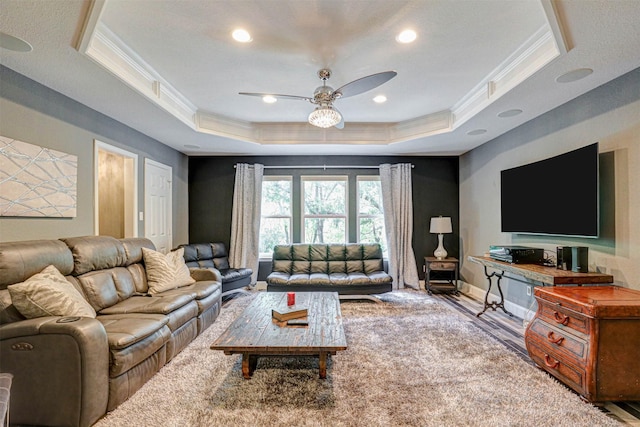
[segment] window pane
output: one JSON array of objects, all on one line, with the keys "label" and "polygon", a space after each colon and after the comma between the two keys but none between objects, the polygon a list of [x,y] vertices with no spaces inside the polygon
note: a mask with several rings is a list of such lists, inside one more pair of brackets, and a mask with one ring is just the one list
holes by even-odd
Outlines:
[{"label": "window pane", "polygon": [[343,218],[307,218],[304,222],[305,237],[304,241],[307,243],[346,243],[346,220]]},{"label": "window pane", "polygon": [[384,226],[384,217],[374,217],[372,218],[360,218],[359,223],[359,241],[363,243],[380,243],[383,253],[387,252],[385,231]]},{"label": "window pane", "polygon": [[380,181],[378,180],[358,180],[358,204],[359,214],[364,215],[383,215]]},{"label": "window pane", "polygon": [[262,218],[260,228],[259,252],[271,254],[273,251],[273,247],[278,244],[289,244],[290,242],[291,229],[290,218]]},{"label": "window pane", "polygon": [[346,215],[346,181],[318,181],[304,180],[304,212],[306,215],[323,214],[329,214]]},{"label": "window pane", "polygon": [[264,180],[262,187],[262,199],[261,214],[262,216],[287,215],[291,215],[291,180]]}]

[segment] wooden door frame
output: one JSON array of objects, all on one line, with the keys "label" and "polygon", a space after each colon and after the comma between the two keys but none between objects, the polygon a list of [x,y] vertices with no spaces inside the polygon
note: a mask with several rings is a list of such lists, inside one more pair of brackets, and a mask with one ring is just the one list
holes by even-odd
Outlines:
[{"label": "wooden door frame", "polygon": [[99,236],[99,151],[105,151],[125,157],[125,164],[132,170],[126,176],[127,181],[125,187],[125,237],[138,237],[138,155],[134,153],[95,139],[94,142],[94,234]]}]

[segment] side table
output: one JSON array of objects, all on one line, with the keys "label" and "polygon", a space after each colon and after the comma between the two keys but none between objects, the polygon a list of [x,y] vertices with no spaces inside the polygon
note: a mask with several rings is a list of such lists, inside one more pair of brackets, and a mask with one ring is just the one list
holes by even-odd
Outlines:
[{"label": "side table", "polygon": [[[459,260],[452,257],[442,259],[438,259],[435,257],[424,257],[425,273],[425,288],[430,296],[431,295],[433,285],[441,289],[438,290],[445,290],[442,285],[446,286],[447,290],[452,292],[456,295],[459,295],[458,285],[459,271]],[[433,280],[446,281],[446,283],[432,283]]]}]

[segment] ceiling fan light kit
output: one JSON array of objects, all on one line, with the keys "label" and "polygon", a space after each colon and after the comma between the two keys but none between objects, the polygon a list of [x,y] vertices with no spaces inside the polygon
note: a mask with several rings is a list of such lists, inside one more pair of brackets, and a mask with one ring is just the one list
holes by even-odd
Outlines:
[{"label": "ceiling fan light kit", "polygon": [[385,83],[396,76],[398,72],[392,71],[382,72],[363,77],[346,84],[335,90],[331,87],[327,86],[326,82],[331,76],[331,70],[325,68],[318,71],[318,77],[322,80],[323,84],[314,90],[313,98],[301,96],[263,93],[243,92],[238,93],[241,95],[258,96],[264,99],[268,97],[274,100],[279,99],[304,100],[318,106],[312,111],[308,117],[308,122],[312,125],[322,128],[328,128],[334,126],[339,129],[344,128],[344,123],[343,118],[339,111],[333,106],[333,102],[341,98],[357,95],[373,89]]},{"label": "ceiling fan light kit", "polygon": [[313,125],[322,128],[328,128],[337,125],[342,119],[341,114],[336,110],[329,106],[318,106],[315,110],[311,112],[308,118],[308,122]]}]

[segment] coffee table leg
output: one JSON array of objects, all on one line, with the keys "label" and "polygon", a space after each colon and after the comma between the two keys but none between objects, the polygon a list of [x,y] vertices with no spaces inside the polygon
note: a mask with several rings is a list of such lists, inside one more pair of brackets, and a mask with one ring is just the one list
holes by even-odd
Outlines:
[{"label": "coffee table leg", "polygon": [[250,379],[252,374],[256,367],[257,363],[257,355],[252,355],[248,353],[242,353],[242,371],[244,379]]},{"label": "coffee table leg", "polygon": [[329,353],[324,352],[320,352],[319,357],[319,378],[322,379],[326,379],[327,354]]}]

